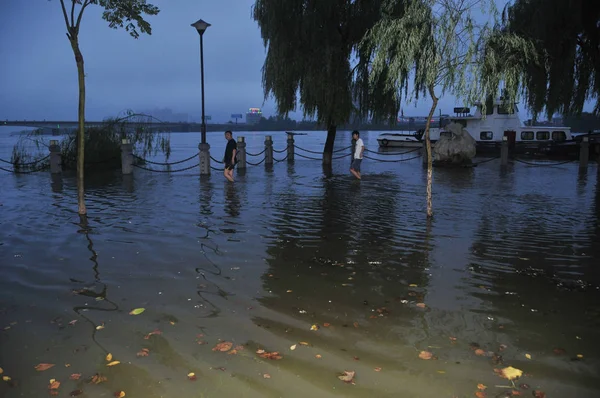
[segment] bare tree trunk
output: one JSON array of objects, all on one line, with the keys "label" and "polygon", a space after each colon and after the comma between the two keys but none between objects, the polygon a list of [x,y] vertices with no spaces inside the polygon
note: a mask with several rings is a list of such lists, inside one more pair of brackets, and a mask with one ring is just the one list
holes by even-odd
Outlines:
[{"label": "bare tree trunk", "polygon": [[77,157],[77,177],[78,199],[78,213],[81,215],[86,215],[87,211],[85,203],[84,177],[85,143],[85,83],[84,62],[83,57],[79,48],[78,38],[76,36],[69,39],[75,56],[78,74],[79,97],[78,104],[78,120],[77,143],[78,152]]},{"label": "bare tree trunk", "polygon": [[433,101],[426,124],[425,130],[425,134],[427,163],[427,217],[430,218],[433,216],[432,201],[432,188],[433,176],[432,155],[430,135],[430,128],[431,120],[435,112],[437,106],[438,100],[435,94],[433,86],[429,86],[429,93]]},{"label": "bare tree trunk", "polygon": [[336,135],[337,127],[336,125],[332,124],[328,125],[327,136],[323,154],[323,165],[331,166],[332,162],[333,152],[334,147],[334,143]]}]

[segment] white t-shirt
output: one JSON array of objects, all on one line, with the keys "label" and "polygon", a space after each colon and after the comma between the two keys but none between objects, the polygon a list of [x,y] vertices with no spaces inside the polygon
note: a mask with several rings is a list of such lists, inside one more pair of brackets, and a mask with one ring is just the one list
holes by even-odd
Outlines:
[{"label": "white t-shirt", "polygon": [[360,138],[357,139],[356,143],[354,157],[354,159],[362,159],[362,155],[361,153],[364,146],[363,140]]}]

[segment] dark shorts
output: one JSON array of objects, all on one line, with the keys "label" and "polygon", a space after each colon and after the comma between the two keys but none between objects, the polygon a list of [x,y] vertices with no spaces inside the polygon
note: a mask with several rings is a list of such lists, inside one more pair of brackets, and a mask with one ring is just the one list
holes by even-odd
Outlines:
[{"label": "dark shorts", "polygon": [[225,170],[233,170],[234,168],[234,164],[230,163],[225,163]]},{"label": "dark shorts", "polygon": [[351,169],[356,170],[354,171],[360,172],[360,170],[362,159],[354,159],[351,165]]}]

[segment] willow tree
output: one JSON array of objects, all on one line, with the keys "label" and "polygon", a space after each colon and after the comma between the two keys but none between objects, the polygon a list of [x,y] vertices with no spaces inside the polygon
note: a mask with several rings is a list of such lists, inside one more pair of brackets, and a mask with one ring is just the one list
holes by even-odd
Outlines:
[{"label": "willow tree", "polygon": [[[327,137],[323,153],[323,164],[331,165],[335,137],[338,125],[348,122],[351,116],[358,115],[375,119],[396,119],[399,110],[400,94],[394,87],[381,84],[378,93],[368,84],[368,62],[371,57],[370,49],[360,49],[358,45],[369,28],[373,26],[380,17],[382,0],[256,0],[253,9],[253,18],[258,23],[267,53],[262,71],[265,99],[272,95],[276,102],[278,113],[286,116],[300,105],[305,116],[316,117],[317,122],[327,127]],[[402,12],[403,4],[399,3],[391,12],[398,14]],[[384,69],[379,76],[386,76]]]},{"label": "willow tree", "polygon": [[[371,67],[372,86],[378,84],[382,73],[387,76],[387,86],[406,91],[410,100],[418,100],[421,96],[429,97],[432,102],[425,128],[425,138],[427,162],[427,217],[433,217],[432,196],[433,172],[430,132],[430,122],[436,110],[440,96],[450,94],[469,103],[479,101],[483,102],[487,96],[497,94],[488,90],[496,81],[492,83],[478,79],[485,64],[485,54],[487,39],[491,34],[497,12],[493,0],[415,0],[401,1],[406,5],[405,13],[399,17],[389,11],[397,7],[400,0],[386,0],[383,5],[383,17],[365,36],[362,45],[374,52]],[[506,38],[498,38],[499,47],[511,45]],[[488,16],[477,19],[475,11]],[[516,47],[520,43],[512,43]],[[496,76],[495,80],[503,77]]]},{"label": "willow tree", "polygon": [[[501,24],[490,38],[489,51],[497,56],[489,60],[484,79],[492,79],[507,68],[512,68],[513,83],[507,87],[507,95],[513,97],[522,94],[530,111],[536,115],[544,111],[550,117],[557,112],[566,115],[577,115],[581,113],[587,101],[595,101],[594,114],[600,114],[600,2],[596,0],[517,0],[505,8]],[[504,47],[499,43],[506,43],[506,37],[516,37],[530,42],[535,52],[535,58],[527,57],[523,63],[522,46]],[[506,61],[511,57],[516,63]]]},{"label": "willow tree", "polygon": [[110,29],[124,28],[132,37],[137,38],[143,33],[151,34],[151,26],[144,18],[144,14],[155,15],[159,14],[159,9],[143,0],[124,0],[120,1],[110,0],[71,0],[68,6],[69,0],[59,0],[62,10],[67,31],[67,36],[74,54],[77,67],[79,92],[78,107],[78,119],[77,142],[78,147],[77,164],[78,210],[79,214],[84,216],[87,212],[85,202],[84,177],[85,105],[85,80],[84,59],[80,49],[79,40],[79,34],[82,20],[85,10],[91,5],[96,5],[103,8],[102,18],[108,22]]}]

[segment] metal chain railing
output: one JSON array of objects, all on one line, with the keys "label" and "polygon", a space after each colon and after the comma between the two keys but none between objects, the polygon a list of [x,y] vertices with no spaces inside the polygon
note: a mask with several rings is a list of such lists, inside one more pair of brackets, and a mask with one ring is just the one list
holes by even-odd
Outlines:
[{"label": "metal chain railing", "polygon": [[422,156],[422,154],[419,154],[415,156],[414,157],[401,159],[391,160],[377,159],[369,157],[366,155],[363,156],[364,158],[380,162],[388,163],[392,163],[408,161],[416,159]]},{"label": "metal chain railing", "polygon": [[511,159],[515,161],[529,166],[540,167],[549,167],[563,165],[569,163],[577,161],[575,160],[569,160],[561,162],[553,163],[539,163],[529,162],[515,158]]},{"label": "metal chain railing", "polygon": [[277,153],[281,153],[286,152],[289,148],[289,146],[283,149],[284,150],[279,150],[273,149],[273,152]]},{"label": "metal chain railing", "polygon": [[335,160],[345,158],[353,155],[350,153],[347,154],[335,157],[332,157],[332,160]]},{"label": "metal chain railing", "polygon": [[[35,161],[24,163],[18,163],[16,164],[20,167],[25,167],[34,165],[49,159],[50,155],[45,156],[45,157]],[[10,161],[5,160],[0,158],[0,162],[12,165],[14,165],[14,163]]]},{"label": "metal chain railing", "polygon": [[257,166],[261,164],[266,161],[266,157],[264,157],[260,162],[256,163],[248,162],[250,161],[246,160],[246,163],[253,166]]},{"label": "metal chain railing", "polygon": [[246,155],[249,156],[253,156],[253,157],[262,155],[263,154],[266,152],[266,147],[264,150],[257,154],[253,154],[249,152],[246,152]]},{"label": "metal chain railing", "polygon": [[211,160],[212,160],[216,163],[220,164],[224,164],[224,162],[222,161],[220,161],[211,156],[210,155]]},{"label": "metal chain railing", "polygon": [[289,155],[288,153],[283,159],[276,159],[274,156],[273,160],[276,162],[282,162],[288,159]]},{"label": "metal chain railing", "polygon": [[136,155],[133,155],[135,158],[149,164],[163,166],[170,166],[180,164],[188,161],[198,156],[199,152],[194,155],[182,160],[175,162],[167,162],[165,163],[150,161],[144,158],[140,157]]},{"label": "metal chain railing", "polygon": [[320,158],[316,158],[307,156],[297,153],[295,153],[295,157],[296,156],[307,159],[312,160],[323,160]]},{"label": "metal chain railing", "polygon": [[369,150],[365,148],[365,152],[371,153],[379,155],[386,156],[402,155],[415,152],[416,151],[418,151],[422,149],[421,147],[417,147],[413,149],[408,151],[402,152],[378,152]]},{"label": "metal chain railing", "polygon": [[199,167],[199,163],[182,169],[172,170],[160,170],[147,168],[133,163],[133,167],[135,167],[146,171],[164,173],[173,173],[186,171],[196,167]]},{"label": "metal chain railing", "polygon": [[22,170],[12,169],[14,170],[7,169],[3,167],[0,167],[0,170],[11,173],[20,174],[30,174],[45,170],[49,168],[50,167],[47,163],[38,168],[31,170]]},{"label": "metal chain railing", "polygon": [[500,158],[500,156],[495,156],[497,157],[494,157],[477,162],[472,163],[472,165],[476,166],[482,164],[495,160]]}]

